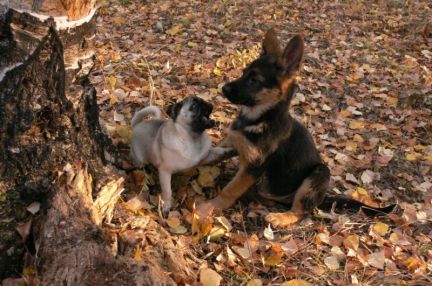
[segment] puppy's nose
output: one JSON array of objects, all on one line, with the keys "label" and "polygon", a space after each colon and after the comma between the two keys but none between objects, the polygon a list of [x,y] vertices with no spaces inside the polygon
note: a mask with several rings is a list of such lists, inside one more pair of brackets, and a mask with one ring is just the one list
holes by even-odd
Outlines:
[{"label": "puppy's nose", "polygon": [[231,87],[227,84],[223,86],[222,89],[223,94],[225,94],[225,95],[229,93],[230,93],[231,89]]}]

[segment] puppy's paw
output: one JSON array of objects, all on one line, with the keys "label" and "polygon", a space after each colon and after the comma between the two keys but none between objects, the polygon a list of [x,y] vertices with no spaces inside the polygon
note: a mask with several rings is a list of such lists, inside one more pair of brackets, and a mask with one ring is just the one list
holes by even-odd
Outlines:
[{"label": "puppy's paw", "polygon": [[287,211],[289,212],[279,213],[272,213],[268,214],[265,218],[266,221],[272,224],[272,226],[276,228],[279,227],[283,228],[294,224],[296,223],[302,218],[301,215],[295,213],[291,211]]}]

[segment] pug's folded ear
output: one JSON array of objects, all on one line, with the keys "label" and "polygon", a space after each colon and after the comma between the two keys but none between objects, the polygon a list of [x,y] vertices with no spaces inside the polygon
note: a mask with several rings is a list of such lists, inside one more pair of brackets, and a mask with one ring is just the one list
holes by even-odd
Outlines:
[{"label": "pug's folded ear", "polygon": [[177,102],[179,103],[172,104],[168,106],[167,111],[166,111],[169,117],[171,118],[175,121],[178,115],[179,114],[182,107],[182,102]]}]

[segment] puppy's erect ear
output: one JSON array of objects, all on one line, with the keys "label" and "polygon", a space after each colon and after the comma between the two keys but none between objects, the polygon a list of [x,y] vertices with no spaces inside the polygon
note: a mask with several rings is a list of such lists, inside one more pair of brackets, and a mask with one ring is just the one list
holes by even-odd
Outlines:
[{"label": "puppy's erect ear", "polygon": [[281,55],[281,51],[280,46],[275,30],[272,28],[267,31],[265,35],[262,43],[263,53],[265,55],[271,55],[275,56],[278,60]]},{"label": "puppy's erect ear", "polygon": [[302,36],[296,34],[290,41],[287,45],[283,53],[282,60],[282,64],[283,70],[284,75],[292,75],[299,71],[302,62],[304,51],[304,42]]},{"label": "puppy's erect ear", "polygon": [[168,116],[174,120],[175,121],[177,117],[180,112],[182,106],[182,102],[177,102],[179,103],[172,104],[168,106],[167,111]]}]

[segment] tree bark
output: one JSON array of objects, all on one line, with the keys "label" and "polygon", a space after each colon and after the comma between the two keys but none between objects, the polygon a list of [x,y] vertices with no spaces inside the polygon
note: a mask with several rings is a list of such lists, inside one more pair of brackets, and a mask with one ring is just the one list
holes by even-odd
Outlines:
[{"label": "tree bark", "polygon": [[[42,215],[33,219],[33,247],[28,247],[26,266],[37,271],[31,279],[45,285],[168,285],[195,281],[199,261],[190,253],[178,249],[176,243],[162,227],[148,217],[141,217],[139,226],[117,229],[112,222],[113,213],[125,211],[115,203],[123,190],[124,177],[112,166],[118,165],[117,149],[101,129],[95,91],[88,79],[88,75],[93,65],[93,38],[95,33],[94,0],[16,0],[12,7],[3,5],[0,16],[0,192],[18,192],[21,200],[30,202],[35,197],[45,198]],[[0,266],[8,264],[9,254],[4,254],[11,246],[1,242]],[[2,272],[0,277],[8,276],[11,272]]]}]

